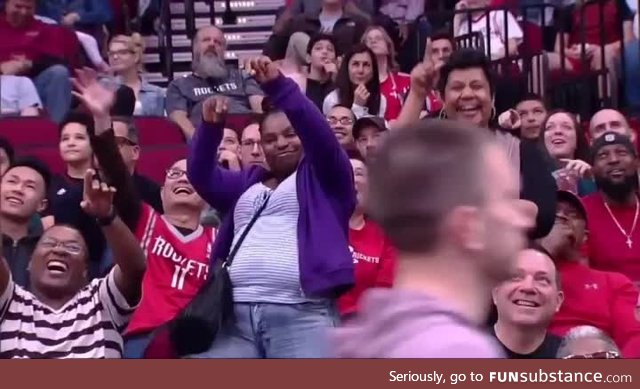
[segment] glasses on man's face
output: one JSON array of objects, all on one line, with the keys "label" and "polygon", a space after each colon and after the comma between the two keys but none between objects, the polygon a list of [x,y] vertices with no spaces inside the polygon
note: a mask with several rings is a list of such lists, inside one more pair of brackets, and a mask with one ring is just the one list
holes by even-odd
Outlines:
[{"label": "glasses on man's face", "polygon": [[122,50],[118,50],[110,51],[107,53],[109,57],[113,57],[117,56],[119,57],[128,55],[133,54],[133,51],[132,50],[128,50],[124,49]]},{"label": "glasses on man's face", "polygon": [[241,146],[246,147],[252,148],[256,146],[256,145],[260,146],[260,142],[259,141],[251,140],[245,140],[241,142]]},{"label": "glasses on man's face", "polygon": [[40,243],[41,247],[48,250],[53,250],[59,247],[64,251],[70,255],[76,256],[82,254],[82,247],[79,243],[59,241],[51,238],[46,238],[48,239],[43,239]]},{"label": "glasses on man's face", "polygon": [[570,355],[562,359],[620,359],[620,353],[613,351],[603,351],[599,352],[596,352],[588,354]]},{"label": "glasses on man's face", "polygon": [[128,146],[135,146],[138,144],[133,141],[125,137],[120,136],[116,136],[115,139],[116,143],[119,147]]},{"label": "glasses on man's face", "polygon": [[353,123],[353,119],[348,117],[336,118],[334,117],[330,117],[326,119],[328,121],[330,125],[335,125],[339,123],[339,124],[344,125],[352,125]]},{"label": "glasses on man's face", "polygon": [[184,170],[172,168],[173,169],[168,169],[166,172],[166,177],[169,179],[178,179],[182,177],[186,174],[186,171]]}]

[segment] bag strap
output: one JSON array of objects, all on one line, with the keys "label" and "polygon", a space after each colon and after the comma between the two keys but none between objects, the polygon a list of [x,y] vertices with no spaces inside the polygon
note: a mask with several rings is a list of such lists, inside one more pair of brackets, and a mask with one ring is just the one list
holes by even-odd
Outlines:
[{"label": "bag strap", "polygon": [[227,267],[231,266],[231,264],[241,245],[257,220],[260,215],[265,209],[270,198],[271,194],[268,194],[260,207],[254,214],[242,233],[235,245],[230,252],[226,259],[223,263],[222,267]]}]

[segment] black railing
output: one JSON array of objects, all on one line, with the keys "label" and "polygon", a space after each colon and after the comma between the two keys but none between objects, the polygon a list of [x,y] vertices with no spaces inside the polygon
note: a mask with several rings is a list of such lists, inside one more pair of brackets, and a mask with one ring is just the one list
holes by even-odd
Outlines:
[{"label": "black railing", "polygon": [[160,19],[160,25],[158,33],[158,49],[160,56],[161,65],[163,69],[163,76],[167,77],[168,81],[173,80],[174,71],[173,60],[173,44],[172,40],[173,34],[170,4],[170,0],[161,0]]},{"label": "black railing", "polygon": [[[605,48],[609,35],[613,34],[621,37],[621,48],[618,60],[621,75],[625,74],[624,46],[625,42],[621,18],[616,25],[617,31],[605,31],[604,26],[611,21],[605,20],[605,9],[613,0],[588,0],[579,8],[572,11],[570,18],[573,22],[571,34],[564,31],[560,24],[568,12],[568,8],[558,8],[548,4],[539,4],[514,7],[499,7],[458,10],[452,9],[455,2],[443,0],[427,7],[427,18],[431,21],[439,21],[461,45],[475,47],[484,50],[491,59],[497,73],[506,77],[505,73],[517,69],[526,83],[528,92],[534,92],[556,96],[551,100],[564,108],[585,111],[585,107],[574,103],[589,96],[598,96],[597,101],[588,109],[592,110],[605,106],[617,105],[618,96],[615,92],[624,88],[624,82],[618,83],[617,79],[610,79],[612,87],[620,86],[611,90],[606,75],[616,74],[615,69],[607,68],[609,62],[605,55]],[[563,43],[566,36],[572,38],[571,44],[576,44],[580,49],[580,54],[574,62],[581,69],[567,69],[567,47],[562,43],[556,52],[550,44],[554,37],[551,33]],[[518,22],[523,34],[516,37],[522,39],[516,52],[509,52],[508,41],[515,33],[510,30],[509,11]],[[481,39],[477,36],[477,32],[483,34],[493,31],[501,27],[503,35],[504,54],[499,55],[492,45],[492,40],[486,36]],[[591,13],[589,22],[594,22],[593,13],[597,12],[599,29],[597,39],[594,38],[593,25],[588,25],[585,16],[587,12]],[[556,98],[562,93],[578,85],[583,91],[575,94],[578,98]],[[591,63],[589,52],[595,50],[588,47],[589,43],[599,51],[599,64]],[[558,57],[559,66],[553,69],[549,69],[549,54]],[[553,14],[553,22],[546,17],[547,12]],[[597,11],[590,7],[598,7]]]}]

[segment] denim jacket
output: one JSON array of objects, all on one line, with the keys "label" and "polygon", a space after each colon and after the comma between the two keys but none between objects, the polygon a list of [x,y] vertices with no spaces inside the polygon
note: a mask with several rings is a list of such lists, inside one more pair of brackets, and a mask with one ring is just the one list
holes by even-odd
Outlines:
[{"label": "denim jacket", "polygon": [[[134,112],[135,116],[165,116],[165,93],[164,89],[155,85],[151,84],[141,74],[140,78],[142,83],[138,98],[142,106],[142,112]],[[113,86],[117,86],[122,85],[121,77],[117,76],[100,79],[104,85]]]}]

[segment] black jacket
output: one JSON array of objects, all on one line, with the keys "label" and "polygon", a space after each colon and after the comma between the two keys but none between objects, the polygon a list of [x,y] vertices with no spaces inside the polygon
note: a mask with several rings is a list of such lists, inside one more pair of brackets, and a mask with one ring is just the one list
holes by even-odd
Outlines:
[{"label": "black jacket", "polygon": [[11,238],[3,234],[2,236],[3,242],[3,255],[9,266],[13,280],[16,284],[26,289],[29,289],[29,273],[27,269],[33,253],[39,240],[42,235],[42,228],[38,229],[31,229],[27,236],[15,241]]}]

